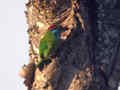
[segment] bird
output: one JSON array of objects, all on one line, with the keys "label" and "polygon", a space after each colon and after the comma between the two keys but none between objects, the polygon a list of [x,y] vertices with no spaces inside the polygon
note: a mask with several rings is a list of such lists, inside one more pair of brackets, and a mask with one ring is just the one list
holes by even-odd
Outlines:
[{"label": "bird", "polygon": [[55,53],[55,52],[58,48],[60,44],[61,39],[62,41],[61,37],[61,33],[67,30],[68,29],[64,27],[64,28],[59,25],[55,24],[57,25],[52,25],[49,27],[48,28],[43,38],[41,39],[40,44],[39,50],[39,54],[41,58],[40,59],[37,63],[36,66],[39,67],[40,65],[41,63],[42,65],[42,62],[47,60],[50,59],[51,55],[51,54]]}]

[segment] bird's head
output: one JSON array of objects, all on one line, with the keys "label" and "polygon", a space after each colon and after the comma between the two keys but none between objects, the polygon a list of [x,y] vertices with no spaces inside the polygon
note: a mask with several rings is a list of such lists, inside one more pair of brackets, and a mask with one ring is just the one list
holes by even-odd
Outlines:
[{"label": "bird's head", "polygon": [[69,33],[68,28],[60,26],[61,25],[55,24],[57,25],[52,25],[47,29],[50,31],[55,35],[57,39],[60,39],[65,40],[67,37],[68,31]]},{"label": "bird's head", "polygon": [[48,28],[49,31],[59,30],[60,33],[61,31],[61,33],[66,31],[67,29],[68,31],[68,28],[60,26],[61,25],[55,24],[57,25],[52,25],[49,27]]},{"label": "bird's head", "polygon": [[56,29],[56,25],[50,25],[52,26],[48,27],[48,30],[51,31],[55,29]]}]

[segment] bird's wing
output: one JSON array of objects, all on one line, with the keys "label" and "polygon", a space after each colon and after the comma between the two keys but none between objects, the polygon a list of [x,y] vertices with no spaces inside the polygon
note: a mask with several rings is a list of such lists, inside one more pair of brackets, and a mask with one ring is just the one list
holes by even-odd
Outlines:
[{"label": "bird's wing", "polygon": [[46,41],[42,40],[41,39],[40,46],[40,51],[39,49],[40,56],[42,56],[44,52],[45,49],[48,49],[48,45]]}]

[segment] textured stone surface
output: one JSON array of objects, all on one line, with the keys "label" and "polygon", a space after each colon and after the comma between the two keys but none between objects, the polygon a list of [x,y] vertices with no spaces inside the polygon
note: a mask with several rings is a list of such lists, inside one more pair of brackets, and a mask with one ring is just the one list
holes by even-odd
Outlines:
[{"label": "textured stone surface", "polygon": [[[50,87],[46,89],[34,88],[35,86],[31,87],[35,89],[31,89],[34,90],[117,90],[118,84],[120,81],[120,29],[120,1],[118,0],[78,0],[78,1],[80,8],[78,11],[83,19],[85,24],[86,31],[85,32],[81,32],[81,25],[79,21],[77,19],[77,24],[76,28],[73,29],[71,33],[66,40],[62,43],[60,47],[57,51],[56,53],[60,63],[59,64],[61,68],[60,70],[61,72],[60,77],[58,74],[53,74],[56,75],[57,76],[52,76],[50,74],[51,79],[50,80],[55,77],[57,81],[56,83],[52,82],[49,84],[53,83],[56,86],[54,87],[53,88],[51,84]],[[33,10],[33,14],[29,13],[28,18],[28,24],[31,26],[28,28],[34,28],[28,33],[32,32],[33,36],[30,35],[30,38],[32,38],[31,43],[32,43],[38,48],[41,35],[39,36],[40,32],[34,24],[38,25],[35,22],[39,22],[38,17],[37,17],[33,15],[38,13],[38,11],[37,10]],[[31,46],[30,52],[30,56],[32,60],[39,59],[39,54],[38,54],[36,49],[33,50],[34,46]],[[44,86],[44,82],[40,83],[37,83],[40,88],[40,86]],[[48,70],[51,74],[53,69],[50,69],[50,71]],[[51,64],[49,64],[48,67],[52,67]],[[33,80],[32,78],[30,81]],[[84,76],[87,75],[87,77]],[[34,9],[36,8],[31,8]],[[87,71],[85,70],[88,69]],[[58,78],[57,75],[59,76]]]},{"label": "textured stone surface", "polygon": [[53,60],[52,62],[41,71],[40,71],[38,67],[35,72],[35,76],[34,79],[35,79],[33,83],[32,90],[38,90],[36,89],[41,90],[54,90],[54,88],[56,88],[58,80],[61,74],[61,68],[58,62],[58,60]]}]

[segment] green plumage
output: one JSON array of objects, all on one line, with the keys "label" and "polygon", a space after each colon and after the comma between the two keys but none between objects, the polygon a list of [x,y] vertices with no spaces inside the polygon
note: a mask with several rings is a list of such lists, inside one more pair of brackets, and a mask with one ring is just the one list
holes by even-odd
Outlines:
[{"label": "green plumage", "polygon": [[58,40],[56,40],[55,36],[51,31],[47,31],[47,33],[46,33],[44,38],[41,40],[40,45],[40,56],[43,56],[45,58],[48,56],[49,52],[53,51],[51,50],[56,50],[57,47],[56,46],[58,42]]},{"label": "green plumage", "polygon": [[58,28],[51,30],[47,30],[45,36],[44,36],[42,40],[41,38],[40,45],[39,52],[41,59],[41,60],[35,65],[38,66],[44,61],[49,59],[51,54],[55,52],[59,46],[60,41],[60,37],[61,31],[60,32],[59,28]]}]

